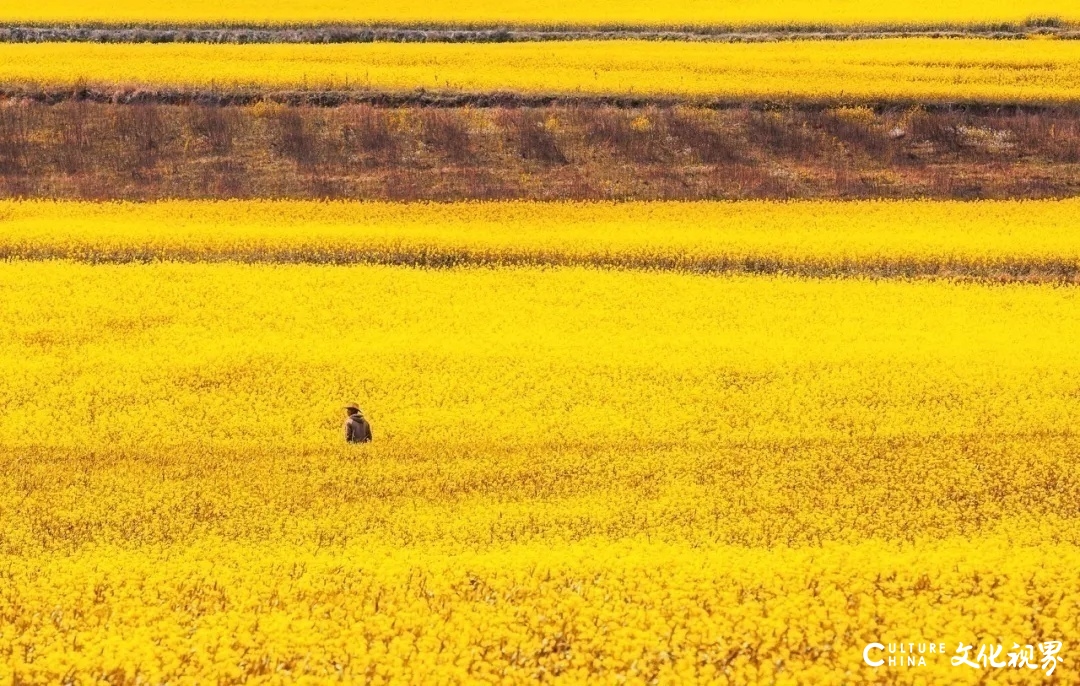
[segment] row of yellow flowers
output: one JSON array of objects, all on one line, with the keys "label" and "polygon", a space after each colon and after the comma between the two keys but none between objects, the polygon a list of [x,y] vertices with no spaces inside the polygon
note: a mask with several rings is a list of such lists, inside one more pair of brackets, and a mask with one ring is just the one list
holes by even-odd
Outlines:
[{"label": "row of yellow flowers", "polygon": [[852,202],[624,203],[539,203],[535,202],[423,204],[269,201],[106,203],[0,201],[0,256],[18,259],[58,258],[85,261],[207,261],[332,263],[383,263],[436,266],[459,264],[539,264],[717,271],[782,271],[808,274],[992,276],[1007,275],[1073,279],[1080,265],[1080,235],[1074,230],[1080,215],[1080,201],[955,202],[885,201]]},{"label": "row of yellow flowers", "polygon": [[489,92],[701,98],[835,101],[870,100],[931,101],[1068,102],[1080,96],[1080,45],[1075,41],[901,38],[890,39],[732,44],[619,40],[542,43],[464,44],[215,45],[195,44],[111,44],[77,43],[0,44],[0,85],[65,88],[81,84],[103,87],[174,88],[334,89],[405,92],[422,91]]},{"label": "row of yellow flowers", "polygon": [[585,3],[563,0],[497,2],[493,0],[440,3],[411,0],[390,3],[358,2],[354,0],[322,0],[315,2],[296,0],[231,0],[225,3],[212,0],[190,0],[180,3],[150,3],[134,0],[90,4],[73,0],[41,0],[31,3],[11,3],[0,10],[0,22],[135,22],[208,24],[384,22],[425,24],[440,23],[501,25],[512,24],[553,26],[576,25],[618,26],[623,25],[699,25],[741,26],[752,25],[833,24],[845,26],[864,24],[975,24],[1024,23],[1030,19],[1052,17],[1074,21],[1080,20],[1075,4],[1066,0],[1027,0],[1023,2],[960,0],[947,3],[920,0],[896,3],[837,0],[762,3],[746,0],[718,3],[705,0],[607,0]]}]

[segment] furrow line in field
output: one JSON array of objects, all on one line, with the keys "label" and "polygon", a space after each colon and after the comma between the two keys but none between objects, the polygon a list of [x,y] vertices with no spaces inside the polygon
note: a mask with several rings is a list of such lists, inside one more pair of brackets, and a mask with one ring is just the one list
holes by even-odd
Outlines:
[{"label": "furrow line in field", "polygon": [[422,246],[399,249],[387,248],[341,250],[313,248],[216,249],[209,251],[171,246],[166,248],[53,246],[0,246],[0,261],[69,261],[88,264],[189,263],[300,264],[335,266],[364,265],[400,266],[427,269],[527,267],[552,268],[569,267],[706,274],[786,275],[811,278],[946,279],[992,282],[1020,282],[1073,284],[1080,283],[1080,263],[1075,260],[1026,258],[986,260],[896,258],[827,260],[768,256],[697,256],[650,254],[566,254],[543,251],[486,251]]}]

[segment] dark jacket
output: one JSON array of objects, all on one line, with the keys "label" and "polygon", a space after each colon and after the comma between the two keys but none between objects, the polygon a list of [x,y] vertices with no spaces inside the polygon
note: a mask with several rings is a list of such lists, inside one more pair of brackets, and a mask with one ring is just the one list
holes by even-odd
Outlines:
[{"label": "dark jacket", "polygon": [[345,435],[345,440],[350,443],[364,443],[372,441],[372,434],[369,422],[361,414],[355,414],[350,416],[346,419],[344,427]]}]

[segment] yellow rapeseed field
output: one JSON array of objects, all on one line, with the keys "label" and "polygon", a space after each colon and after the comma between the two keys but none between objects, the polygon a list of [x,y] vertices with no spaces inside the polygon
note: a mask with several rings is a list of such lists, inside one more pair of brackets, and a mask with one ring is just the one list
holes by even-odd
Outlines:
[{"label": "yellow rapeseed field", "polygon": [[[850,683],[870,679],[909,683],[1029,682],[1052,666],[1038,661],[1047,642],[1064,642],[1055,677],[1073,681],[1080,630],[1080,485],[1074,463],[1080,407],[1080,295],[1073,287],[685,274],[569,267],[421,269],[385,266],[186,264],[88,265],[62,260],[0,264],[0,637],[0,680],[7,682],[258,683],[353,681],[424,683],[469,680],[604,682]],[[1035,668],[951,665],[960,645],[1032,645]],[[870,642],[946,645],[919,667],[867,667],[861,649]],[[364,447],[342,444],[338,413],[346,400],[358,400],[375,426],[376,441]],[[66,210],[5,205],[6,216]],[[214,211],[244,224],[237,205]],[[254,220],[281,207],[254,205]],[[165,213],[148,205],[148,225]],[[130,207],[100,208],[120,218]],[[312,207],[283,206],[303,217]]]},{"label": "yellow rapeseed field", "polygon": [[817,42],[802,41],[758,44],[721,44],[633,41],[583,41],[552,43],[450,44],[239,45],[46,43],[0,45],[0,84],[65,87],[81,83],[100,86],[289,89],[352,89],[390,91],[515,92],[524,93],[790,99],[824,101],[866,100],[1048,102],[1074,101],[1080,94],[1080,41],[943,40],[922,38]]},{"label": "yellow rapeseed field", "polygon": [[586,3],[558,0],[499,2],[492,0],[472,0],[455,3],[435,3],[411,0],[388,3],[348,0],[285,0],[216,2],[209,0],[193,0],[150,3],[139,0],[87,3],[74,0],[38,0],[34,2],[8,2],[0,10],[0,20],[26,22],[157,22],[206,23],[380,22],[417,23],[580,25],[712,25],[871,24],[984,24],[1004,22],[1020,23],[1036,17],[1054,17],[1075,21],[1080,19],[1075,3],[1064,0],[1026,0],[1021,2],[961,0],[947,3],[918,0],[902,2],[839,0],[785,2],[752,0],[675,0],[667,3],[656,0],[606,0]]},{"label": "yellow rapeseed field", "polygon": [[26,259],[61,258],[88,261],[195,261],[377,263],[440,266],[455,264],[514,264],[581,265],[715,271],[775,271],[809,274],[937,274],[959,276],[1026,276],[1072,279],[1080,270],[1080,200],[1054,201],[954,202],[884,201],[570,203],[496,202],[421,204],[284,201],[176,201],[152,203],[0,202],[0,257]]}]

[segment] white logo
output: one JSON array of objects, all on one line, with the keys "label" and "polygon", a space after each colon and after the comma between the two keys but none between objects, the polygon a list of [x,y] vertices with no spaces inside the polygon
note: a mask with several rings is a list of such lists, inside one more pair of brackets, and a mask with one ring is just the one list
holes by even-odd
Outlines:
[{"label": "white logo", "polygon": [[[1013,643],[1011,652],[1003,654],[1005,647],[1001,644],[980,644],[974,659],[971,655],[975,645],[965,645],[961,640],[950,663],[953,667],[966,667],[974,669],[1001,669],[1005,668],[1034,670],[1041,667],[1046,676],[1051,676],[1063,659],[1060,655],[1063,645],[1061,641],[1049,641],[1037,644],[1041,657],[1036,659],[1036,645]],[[873,668],[885,666],[894,667],[925,667],[927,656],[945,654],[947,645],[943,642],[932,642],[920,641],[914,642],[885,644],[878,642],[867,643],[862,652],[863,662]]]},{"label": "white logo", "polygon": [[863,659],[866,664],[872,667],[879,667],[885,665],[892,667],[925,667],[927,655],[943,654],[945,650],[945,642],[929,643],[925,641],[883,644],[876,642],[870,643],[865,646],[863,652]]},{"label": "white logo", "polygon": [[883,665],[884,661],[883,659],[871,660],[870,655],[870,651],[875,649],[881,651],[885,649],[885,645],[878,643],[870,643],[863,649],[863,658],[865,663],[873,667],[877,667]]}]

